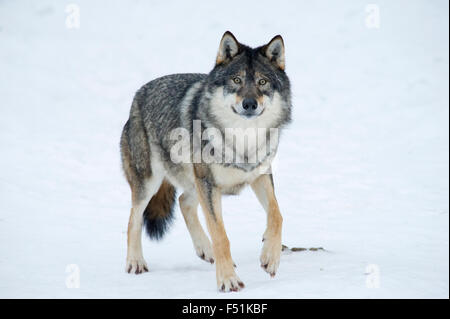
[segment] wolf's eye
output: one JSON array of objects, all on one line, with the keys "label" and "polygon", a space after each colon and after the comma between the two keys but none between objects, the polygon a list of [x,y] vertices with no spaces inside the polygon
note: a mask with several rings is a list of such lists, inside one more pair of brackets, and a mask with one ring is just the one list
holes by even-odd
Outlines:
[{"label": "wolf's eye", "polygon": [[259,85],[264,85],[268,82],[264,79],[260,79],[258,82]]},{"label": "wolf's eye", "polygon": [[234,77],[233,80],[234,83],[239,84],[241,83],[241,79],[238,77]]}]

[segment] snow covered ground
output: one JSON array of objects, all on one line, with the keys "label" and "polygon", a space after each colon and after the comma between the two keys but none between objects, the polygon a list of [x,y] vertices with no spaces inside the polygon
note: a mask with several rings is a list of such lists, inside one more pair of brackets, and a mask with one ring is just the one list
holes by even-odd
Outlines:
[{"label": "snow covered ground", "polygon": [[[0,297],[7,298],[232,298],[449,298],[449,84],[448,1],[375,1],[380,14],[379,28],[373,28],[364,1],[266,1],[248,2],[180,1],[73,1],[80,10],[80,29],[66,27],[68,1],[0,1],[0,286]],[[131,195],[120,168],[119,137],[135,91],[146,82],[161,75],[184,72],[207,72],[212,68],[219,40],[225,30],[231,30],[241,42],[256,46],[267,42],[276,34],[284,35],[287,69],[293,85],[294,121],[283,137],[275,171],[276,190],[284,219],[283,244],[296,247],[324,247],[326,251],[283,254],[278,274],[273,280],[259,268],[259,256],[265,223],[264,213],[250,190],[224,200],[224,217],[238,274],[247,286],[241,293],[221,294],[216,289],[214,267],[197,259],[178,207],[175,225],[159,244],[144,238],[144,253],[151,272],[138,276],[125,274],[126,234]],[[72,288],[78,269],[80,288]]]}]

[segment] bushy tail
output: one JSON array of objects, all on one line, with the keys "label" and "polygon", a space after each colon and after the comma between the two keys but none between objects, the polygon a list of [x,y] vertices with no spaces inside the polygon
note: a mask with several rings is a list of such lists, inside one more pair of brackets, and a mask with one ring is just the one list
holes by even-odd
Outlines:
[{"label": "bushy tail", "polygon": [[164,179],[157,193],[151,199],[144,212],[144,225],[148,234],[151,239],[160,240],[164,235],[173,221],[174,217],[173,211],[176,198],[176,192],[175,187],[165,180]]}]

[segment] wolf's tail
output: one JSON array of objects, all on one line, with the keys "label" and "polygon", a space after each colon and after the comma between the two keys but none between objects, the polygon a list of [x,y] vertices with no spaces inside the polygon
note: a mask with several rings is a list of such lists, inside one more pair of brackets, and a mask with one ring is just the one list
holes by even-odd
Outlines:
[{"label": "wolf's tail", "polygon": [[173,221],[174,217],[173,211],[176,198],[176,192],[175,187],[165,180],[164,179],[157,193],[151,199],[144,212],[144,225],[148,234],[151,239],[160,240],[164,235]]}]

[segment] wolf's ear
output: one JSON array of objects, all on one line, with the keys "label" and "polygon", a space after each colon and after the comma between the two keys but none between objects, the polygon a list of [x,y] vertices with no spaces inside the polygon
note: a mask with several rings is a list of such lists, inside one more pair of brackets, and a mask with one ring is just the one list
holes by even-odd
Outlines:
[{"label": "wolf's ear", "polygon": [[279,68],[282,70],[286,69],[285,68],[285,53],[284,42],[281,36],[277,34],[263,49],[265,54],[267,58]]},{"label": "wolf's ear", "polygon": [[223,36],[220,43],[219,49],[216,60],[216,65],[222,64],[222,63],[230,61],[239,51],[240,44],[239,43],[231,32],[227,31],[226,31]]}]

